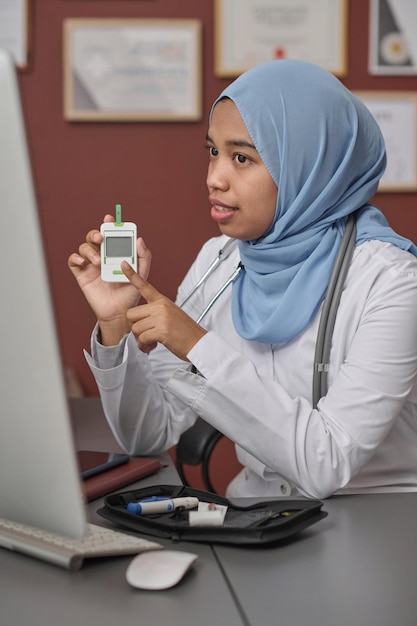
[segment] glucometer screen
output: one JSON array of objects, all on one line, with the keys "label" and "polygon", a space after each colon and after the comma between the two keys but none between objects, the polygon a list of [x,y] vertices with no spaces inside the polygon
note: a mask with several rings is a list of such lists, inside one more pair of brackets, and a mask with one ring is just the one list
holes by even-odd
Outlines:
[{"label": "glucometer screen", "polygon": [[110,237],[106,238],[106,257],[131,257],[133,252],[132,249],[132,237],[122,237]]}]

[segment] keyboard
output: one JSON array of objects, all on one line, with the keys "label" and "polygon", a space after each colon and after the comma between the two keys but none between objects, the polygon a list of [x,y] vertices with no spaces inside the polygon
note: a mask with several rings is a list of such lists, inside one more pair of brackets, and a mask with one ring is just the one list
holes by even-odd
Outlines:
[{"label": "keyboard", "polygon": [[87,524],[87,535],[81,539],[74,539],[22,524],[0,518],[0,547],[21,552],[37,558],[71,570],[80,570],[86,558],[106,557],[133,554],[156,549],[160,549],[164,546],[150,540],[105,528],[92,524]]}]

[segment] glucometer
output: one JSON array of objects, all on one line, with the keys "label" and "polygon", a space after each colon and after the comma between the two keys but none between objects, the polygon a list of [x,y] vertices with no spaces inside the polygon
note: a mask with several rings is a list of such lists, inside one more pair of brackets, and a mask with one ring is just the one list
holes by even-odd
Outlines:
[{"label": "glucometer", "polygon": [[103,239],[101,246],[101,277],[104,282],[128,282],[120,266],[123,260],[127,261],[137,272],[137,249],[136,245],[137,237],[137,229],[135,224],[131,222],[123,222],[121,216],[121,204],[116,204],[116,222],[103,223],[100,228]]}]

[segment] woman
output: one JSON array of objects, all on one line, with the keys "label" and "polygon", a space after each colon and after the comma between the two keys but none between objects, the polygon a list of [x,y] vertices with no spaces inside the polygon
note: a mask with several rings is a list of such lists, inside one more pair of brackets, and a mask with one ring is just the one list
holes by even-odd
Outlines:
[{"label": "woman", "polygon": [[[234,240],[218,267],[179,309],[147,282],[151,256],[142,239],[138,240],[139,275],[126,263],[121,267],[131,283],[116,286],[105,284],[100,280],[99,231],[91,231],[78,251],[69,258],[69,266],[98,318],[98,325],[92,339],[92,357],[86,355],[99,387],[106,415],[117,439],[130,454],[157,453],[173,445],[199,415],[235,442],[238,457],[244,468],[229,486],[228,496],[287,496],[294,493],[323,498],[335,493],[417,489],[417,247],[391,230],[380,212],[370,204],[386,165],[385,147],[378,126],[367,110],[334,76],[315,66],[299,61],[272,61],[248,71],[227,87],[213,105],[207,136],[209,159],[207,182],[212,216],[223,235],[206,242],[179,289],[177,303],[183,300],[227,241]],[[348,216],[355,214],[357,240],[339,304],[331,348],[327,392],[313,407],[312,386],[315,345],[323,301]],[[200,314],[229,278],[234,280],[198,322]]]}]

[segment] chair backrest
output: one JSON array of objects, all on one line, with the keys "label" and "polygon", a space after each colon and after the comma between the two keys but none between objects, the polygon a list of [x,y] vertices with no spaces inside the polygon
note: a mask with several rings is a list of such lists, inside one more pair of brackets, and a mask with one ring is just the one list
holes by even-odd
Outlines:
[{"label": "chair backrest", "polygon": [[184,465],[201,466],[201,476],[206,490],[215,493],[216,491],[210,479],[209,470],[209,463],[212,452],[219,441],[223,436],[219,431],[200,418],[199,417],[193,426],[183,433],[176,447],[176,468],[184,485],[189,485],[184,470]]}]

